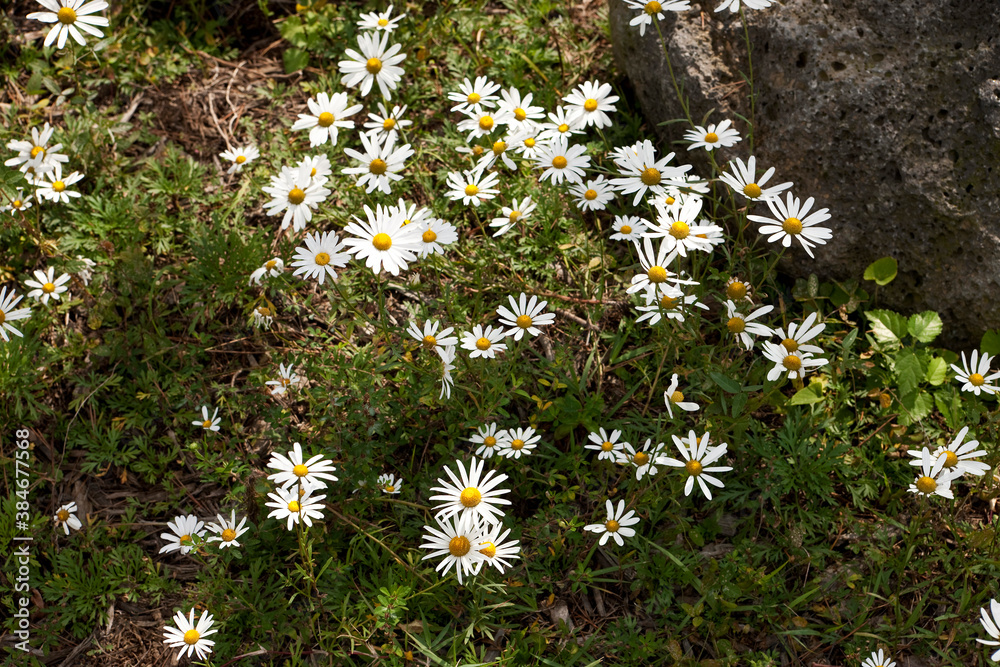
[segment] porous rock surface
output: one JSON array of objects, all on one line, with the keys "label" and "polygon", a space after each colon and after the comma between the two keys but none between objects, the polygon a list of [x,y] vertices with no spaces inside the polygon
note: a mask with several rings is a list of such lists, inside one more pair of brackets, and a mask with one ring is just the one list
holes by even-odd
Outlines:
[{"label": "porous rock surface", "polygon": [[[879,293],[879,305],[908,313],[932,308],[946,320],[944,342],[961,347],[975,346],[985,328],[1000,328],[1000,2],[975,0],[787,0],[762,11],[747,10],[756,95],[754,151],[760,166],[776,166],[775,183],[793,181],[796,196],[817,198],[817,206],[831,208],[833,239],[815,250],[815,261],[799,249],[785,257],[781,268],[799,278],[815,272],[823,280],[861,279],[865,266],[883,256],[894,256],[899,264],[899,277]],[[695,2],[692,11],[671,15],[661,27],[678,81],[684,87],[696,123],[713,108],[712,123],[730,117],[744,134],[747,126],[733,114],[750,115],[750,105],[741,73],[749,71],[740,14],[713,11],[719,2]],[[637,14],[621,0],[608,0],[615,58],[632,83],[646,118],[667,141],[679,139],[685,124],[656,125],[682,116],[655,28],[647,28],[644,38],[628,22]],[[747,157],[750,148],[745,140],[720,157]]]}]

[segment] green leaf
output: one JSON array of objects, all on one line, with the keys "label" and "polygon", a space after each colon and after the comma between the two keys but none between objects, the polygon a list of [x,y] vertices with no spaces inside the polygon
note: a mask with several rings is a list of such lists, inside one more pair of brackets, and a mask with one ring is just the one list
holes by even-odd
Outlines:
[{"label": "green leaf", "polygon": [[924,391],[917,391],[903,397],[902,403],[906,410],[900,417],[900,422],[911,423],[921,420],[929,414],[934,406],[934,400],[928,392]]},{"label": "green leaf", "polygon": [[747,393],[742,392],[733,397],[731,411],[733,418],[737,418],[741,413],[746,404],[748,397]]},{"label": "green leaf", "polygon": [[857,338],[858,333],[858,329],[852,329],[845,337],[841,345],[844,353],[847,353],[853,346]]},{"label": "green leaf", "polygon": [[293,48],[289,48],[283,52],[283,61],[286,74],[290,74],[302,70],[308,65],[309,59],[309,54],[301,49]]},{"label": "green leaf", "polygon": [[884,257],[875,261],[866,268],[863,276],[865,280],[873,280],[878,286],[883,286],[889,283],[897,276],[898,268],[897,261],[891,257]]},{"label": "green leaf", "polygon": [[938,386],[944,383],[947,378],[947,374],[948,364],[942,357],[933,357],[928,364],[925,378],[928,383],[934,386]]},{"label": "green leaf", "polygon": [[713,381],[725,391],[733,394],[741,392],[741,386],[734,380],[718,372],[712,372],[709,374]]},{"label": "green leaf", "polygon": [[901,395],[905,396],[914,392],[925,375],[926,370],[915,353],[909,350],[903,350],[896,356],[895,363],[895,367],[898,387]]},{"label": "green leaf", "polygon": [[797,392],[789,399],[787,405],[807,405],[819,402],[823,399],[822,392],[822,386],[818,383],[812,383]]},{"label": "green leaf", "polygon": [[990,329],[983,334],[981,341],[980,348],[982,352],[994,356],[1000,354],[1000,330]]},{"label": "green leaf", "polygon": [[929,343],[935,339],[943,330],[943,322],[937,313],[933,311],[925,311],[921,313],[912,315],[909,319],[907,325],[908,332],[917,340],[924,343]]},{"label": "green leaf", "polygon": [[952,385],[938,391],[934,395],[935,404],[938,410],[944,417],[949,428],[957,429],[962,421],[962,403],[959,394]]},{"label": "green leaf", "polygon": [[908,333],[908,323],[905,317],[897,313],[886,310],[871,310],[866,313],[876,340],[891,346],[899,346],[902,338]]}]

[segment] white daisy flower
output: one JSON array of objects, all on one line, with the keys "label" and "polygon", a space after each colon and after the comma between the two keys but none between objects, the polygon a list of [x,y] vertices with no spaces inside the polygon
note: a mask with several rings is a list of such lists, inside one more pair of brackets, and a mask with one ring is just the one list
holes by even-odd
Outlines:
[{"label": "white daisy flower", "polygon": [[279,363],[279,379],[266,381],[265,385],[271,387],[271,396],[283,395],[289,387],[300,380],[300,376],[293,372],[294,365],[290,364],[286,367],[283,363]]},{"label": "white daisy flower", "polygon": [[507,432],[507,437],[500,442],[500,449],[497,455],[516,459],[532,454],[541,438],[540,434],[536,434],[535,430],[530,427],[510,429]]},{"label": "white daisy flower", "polygon": [[579,84],[569,95],[562,98],[569,106],[569,116],[570,122],[578,127],[583,128],[594,126],[598,128],[611,127],[612,122],[606,112],[616,112],[614,104],[620,98],[612,93],[612,86],[606,83],[602,84],[596,80]]},{"label": "white daisy flower", "polygon": [[310,528],[313,520],[322,520],[323,501],[326,495],[312,496],[312,490],[279,488],[273,493],[268,493],[268,497],[273,500],[264,504],[274,509],[267,516],[280,521],[287,519],[286,529],[291,531],[294,524],[303,523]]},{"label": "white daisy flower", "polygon": [[533,94],[529,93],[523,96],[516,88],[510,87],[509,89],[501,91],[501,98],[497,103],[500,114],[499,122],[506,124],[511,132],[517,132],[519,128],[533,127],[546,116],[543,107],[531,105]]},{"label": "white daisy flower", "polygon": [[300,443],[295,442],[292,449],[286,456],[278,452],[272,452],[268,467],[279,471],[271,474],[267,478],[284,489],[289,489],[296,485],[307,491],[327,488],[327,480],[335,483],[338,479],[333,473],[336,469],[332,462],[325,459],[323,454],[318,454],[305,461]]},{"label": "white daisy flower", "polygon": [[636,480],[641,481],[642,477],[646,475],[655,476],[659,470],[656,467],[656,459],[661,453],[663,443],[659,443],[654,446],[651,439],[647,439],[641,450],[637,450],[629,443],[623,443],[622,450],[618,455],[617,462],[621,464],[629,463],[636,468]]},{"label": "white daisy flower", "polygon": [[492,199],[500,192],[493,187],[498,184],[499,176],[496,172],[485,174],[480,171],[466,171],[460,172],[450,172],[447,177],[447,185],[450,189],[446,194],[451,199],[455,201],[461,200],[463,204],[467,205],[471,204],[478,207],[482,201]]},{"label": "white daisy flower", "polygon": [[452,112],[458,111],[472,115],[477,115],[485,108],[494,108],[499,97],[495,93],[502,87],[498,84],[493,83],[485,76],[478,76],[473,83],[467,77],[459,87],[459,92],[449,92],[448,100],[459,103],[451,108]]},{"label": "white daisy flower", "polygon": [[507,141],[521,156],[524,160],[534,160],[538,153],[538,151],[544,144],[538,140],[538,134],[541,129],[537,126],[520,128],[516,133],[511,133]]},{"label": "white daisy flower", "polygon": [[458,515],[469,518],[480,518],[489,523],[499,523],[503,516],[501,505],[511,505],[511,501],[500,496],[510,493],[510,489],[498,488],[508,477],[493,470],[483,475],[485,460],[472,459],[467,470],[460,460],[455,461],[459,474],[455,474],[445,465],[444,470],[450,481],[438,477],[438,485],[429,490],[442,492],[428,499],[438,503],[433,507],[439,521]]},{"label": "white daisy flower", "polygon": [[372,87],[373,83],[377,83],[382,95],[387,101],[391,99],[391,91],[395,89],[405,71],[397,65],[407,57],[405,53],[399,53],[401,44],[388,45],[389,33],[384,33],[380,40],[377,33],[360,33],[357,38],[360,53],[348,48],[345,54],[349,59],[338,62],[339,70],[343,74],[342,83],[348,87],[360,86],[360,91],[363,96],[367,96]]},{"label": "white daisy flower", "polygon": [[566,109],[561,105],[557,107],[555,112],[548,113],[549,121],[539,124],[540,131],[538,135],[538,140],[544,142],[550,142],[561,137],[569,141],[572,134],[583,134],[582,123],[579,126],[568,114]]},{"label": "white daisy flower", "polygon": [[404,219],[398,209],[378,205],[374,211],[365,204],[366,222],[353,215],[354,220],[345,227],[344,231],[354,236],[344,240],[350,252],[358,260],[365,259],[365,265],[375,273],[385,270],[395,276],[408,267],[408,262],[414,261],[421,248],[421,228],[417,225],[403,225]]},{"label": "white daisy flower", "polygon": [[811,197],[800,205],[800,200],[788,192],[786,202],[779,195],[765,201],[777,220],[757,215],[748,215],[748,219],[761,224],[759,231],[770,242],[780,241],[785,248],[790,247],[793,238],[797,239],[810,257],[814,257],[811,248],[818,244],[825,244],[828,239],[832,237],[832,231],[828,228],[814,226],[830,219],[828,209],[824,208],[808,214],[815,200]]},{"label": "white daisy flower", "polygon": [[37,199],[47,199],[54,202],[69,203],[70,198],[78,198],[82,196],[80,193],[66,188],[81,180],[85,176],[75,171],[64,178],[62,174],[62,168],[61,163],[56,163],[53,168],[35,179],[36,190],[35,194]]},{"label": "white daisy flower", "polygon": [[49,298],[60,300],[63,293],[67,292],[66,283],[70,282],[71,276],[68,274],[62,274],[56,279],[53,267],[48,267],[44,272],[40,270],[35,270],[34,273],[35,280],[25,280],[25,286],[35,288],[27,293],[27,297],[39,300],[43,305],[47,305]]},{"label": "white daisy flower", "polygon": [[204,638],[218,631],[210,628],[213,624],[213,616],[206,611],[202,613],[196,626],[194,622],[194,615],[195,611],[192,607],[187,618],[179,610],[173,618],[177,628],[164,627],[164,643],[173,648],[181,648],[176,658],[179,660],[187,655],[197,655],[199,660],[206,660],[215,642]]},{"label": "white daisy flower", "polygon": [[724,456],[727,452],[727,444],[723,443],[714,447],[709,447],[709,431],[699,439],[693,430],[690,429],[686,448],[685,441],[675,435],[672,436],[675,445],[683,457],[683,461],[662,455],[657,458],[657,464],[684,468],[689,476],[685,484],[685,496],[690,496],[696,479],[702,492],[708,500],[713,499],[709,484],[719,488],[725,487],[720,480],[709,473],[729,472],[733,469],[729,466],[710,466]]},{"label": "white daisy flower", "polygon": [[17,193],[10,203],[0,206],[0,211],[10,211],[11,215],[15,215],[19,211],[24,211],[31,208],[32,204],[31,200],[32,194],[24,195],[23,192],[23,188],[17,188]]},{"label": "white daisy flower", "polygon": [[640,522],[639,518],[635,516],[634,509],[625,514],[625,501],[620,499],[616,508],[609,498],[606,502],[607,519],[605,523],[588,525],[584,526],[584,530],[600,534],[599,546],[603,546],[609,539],[613,537],[618,546],[624,546],[624,538],[635,536],[636,530],[630,527]]},{"label": "white daisy flower", "polygon": [[343,174],[356,174],[360,176],[356,185],[360,187],[367,185],[366,193],[370,193],[376,189],[386,194],[391,194],[391,182],[402,180],[402,176],[397,173],[404,168],[406,160],[414,154],[410,144],[394,147],[395,135],[390,133],[384,145],[380,145],[373,135],[360,134],[360,138],[364,147],[364,154],[349,148],[344,149],[345,154],[360,162],[360,166],[341,169]]},{"label": "white daisy flower", "polygon": [[[824,354],[822,348],[807,343],[823,332],[826,325],[822,321],[817,324],[817,319],[821,319],[816,312],[811,312],[801,324],[792,323],[788,325],[787,332],[781,327],[774,329],[773,333],[781,340],[780,345],[790,352],[800,351],[815,354]],[[727,285],[727,295],[730,289]]]},{"label": "white daisy flower", "polygon": [[283,168],[280,173],[271,177],[270,184],[261,189],[273,199],[263,206],[269,216],[275,216],[284,213],[281,225],[282,231],[292,225],[295,232],[303,230],[312,217],[312,211],[332,192],[321,183],[314,182],[311,176],[311,167],[305,163],[295,169]]},{"label": "white daisy flower", "polygon": [[753,322],[753,320],[770,312],[775,308],[771,305],[762,306],[748,315],[744,315],[731,300],[727,300],[726,304],[728,321],[726,325],[728,331],[739,339],[747,350],[753,349],[754,343],[753,336],[770,336],[774,331],[765,325]]},{"label": "white daisy flower", "polygon": [[160,554],[178,551],[183,555],[189,553],[203,538],[205,533],[204,522],[200,520],[194,515],[181,515],[166,524],[171,532],[162,533],[160,537],[168,543],[159,549]]},{"label": "white daisy flower", "polygon": [[878,651],[872,652],[870,656],[862,663],[862,667],[895,667],[896,663],[889,658],[883,651],[881,648]]},{"label": "white daisy flower", "polygon": [[[715,9],[716,13],[728,7],[731,13],[736,13],[740,11],[741,5],[749,9],[759,10],[770,7],[777,0],[725,0]],[[892,667],[888,665],[884,667]]]},{"label": "white daisy flower", "polygon": [[990,374],[990,368],[991,360],[996,357],[990,357],[985,351],[979,359],[979,350],[974,350],[971,355],[971,364],[967,362],[964,351],[961,352],[962,367],[951,363],[951,368],[956,372],[956,380],[963,384],[962,391],[972,392],[978,397],[982,391],[992,395],[1000,393],[1000,386],[989,384],[1000,377],[1000,372]]},{"label": "white daisy flower", "polygon": [[690,199],[702,199],[711,190],[708,182],[693,174],[686,174],[681,177],[666,183],[662,193],[647,200],[650,205],[662,204],[669,206],[676,204],[682,205]]},{"label": "white daisy flower", "polygon": [[569,146],[565,137],[561,137],[538,148],[536,152],[535,163],[535,168],[544,170],[538,181],[549,179],[555,186],[561,184],[564,180],[572,184],[582,183],[584,175],[584,170],[590,168],[590,158],[586,153],[586,147],[582,145]]},{"label": "white daisy flower", "polygon": [[619,240],[630,241],[638,244],[645,235],[646,230],[651,226],[651,223],[636,216],[616,216],[612,227],[613,233],[608,237],[612,240]]},{"label": "white daisy flower", "polygon": [[98,26],[106,28],[109,24],[108,18],[90,15],[108,8],[108,3],[101,0],[93,0],[85,4],[85,0],[37,0],[49,12],[35,12],[28,14],[26,18],[54,24],[47,34],[43,46],[47,47],[55,43],[58,49],[64,48],[68,36],[82,46],[86,44],[82,31],[100,39],[105,36]]},{"label": "white daisy flower", "polygon": [[520,341],[526,332],[533,336],[539,335],[542,331],[537,326],[545,326],[553,323],[555,319],[555,313],[542,313],[548,301],[538,301],[536,296],[532,295],[529,302],[526,295],[522,292],[516,301],[512,295],[508,295],[508,299],[511,306],[511,310],[502,305],[498,307],[496,312],[500,317],[500,322],[505,325],[511,327],[506,333],[507,336],[513,336],[516,341]]},{"label": "white daisy flower", "polygon": [[596,179],[586,180],[581,183],[570,185],[569,190],[574,197],[577,207],[585,211],[597,211],[604,210],[609,202],[613,200],[614,196],[613,188],[605,179],[603,175],[599,175]]},{"label": "white daisy flower", "polygon": [[6,342],[10,342],[7,331],[19,337],[23,337],[22,332],[11,324],[11,322],[30,317],[30,308],[15,309],[16,305],[25,297],[21,296],[17,296],[13,288],[8,294],[6,286],[0,289],[0,336]]},{"label": "white daisy flower", "polygon": [[211,418],[208,415],[208,406],[201,406],[202,416],[202,420],[196,420],[192,422],[192,425],[199,426],[206,430],[217,432],[220,430],[221,418],[218,418],[218,408],[215,409]]},{"label": "white daisy flower", "polygon": [[404,13],[392,18],[393,5],[391,3],[385,12],[378,12],[364,13],[360,14],[360,19],[357,23],[358,27],[364,30],[383,31],[387,33],[391,32],[398,27],[398,23],[408,14]]},{"label": "white daisy flower", "polygon": [[458,239],[458,233],[454,225],[436,218],[429,218],[422,223],[421,244],[418,257],[424,258],[434,254],[444,254],[444,246],[455,243]]},{"label": "white daisy flower", "polygon": [[369,112],[368,116],[371,122],[364,123],[364,127],[368,130],[368,134],[381,143],[389,137],[395,138],[398,132],[411,125],[413,121],[401,119],[407,110],[407,105],[395,105],[390,113],[383,102],[378,103],[379,114]]},{"label": "white daisy flower", "polygon": [[731,121],[727,119],[718,124],[711,124],[706,127],[698,126],[685,132],[684,139],[691,142],[688,148],[689,152],[701,147],[710,152],[716,148],[723,147],[730,147],[742,140],[739,132],[730,127]]},{"label": "white daisy flower", "polygon": [[349,262],[350,254],[344,251],[347,247],[346,241],[342,243],[335,232],[324,232],[314,235],[308,232],[304,238],[305,247],[300,246],[295,249],[296,253],[291,265],[296,267],[293,276],[301,275],[304,280],[316,278],[321,286],[327,276],[336,281],[337,274],[335,269],[345,267]]},{"label": "white daisy flower", "polygon": [[618,442],[621,432],[620,430],[613,430],[609,436],[602,426],[597,433],[593,432],[589,433],[588,438],[591,444],[585,444],[583,448],[598,451],[597,459],[616,462],[624,452],[624,442]]},{"label": "white daisy flower", "polygon": [[78,510],[77,504],[74,501],[69,503],[62,505],[53,517],[57,528],[60,527],[64,530],[64,534],[69,535],[71,530],[81,530],[82,524],[75,514]]},{"label": "white daisy flower", "polygon": [[488,326],[484,329],[482,325],[476,324],[470,332],[462,333],[461,348],[471,351],[470,358],[482,357],[491,359],[495,358],[496,352],[506,350],[506,344],[502,342],[505,337],[504,329],[500,328],[495,328]]},{"label": "white daisy flower", "polygon": [[505,568],[512,568],[510,560],[519,558],[519,541],[515,540],[506,541],[511,531],[499,523],[491,524],[480,524],[481,535],[480,540],[476,545],[479,553],[485,557],[477,566],[477,571],[484,563],[496,567],[499,572],[503,573]]},{"label": "white daisy flower", "polygon": [[[658,286],[653,294],[654,298],[644,306],[638,306],[637,310],[645,314],[637,318],[636,323],[648,321],[650,326],[654,326],[663,318],[684,322],[686,318],[685,311],[690,312],[690,308],[698,308],[706,311],[709,307],[699,302],[696,294],[686,295],[679,287],[665,283]],[[649,297],[649,293],[646,293],[645,297]]]},{"label": "white daisy flower", "polygon": [[[969,430],[968,425],[959,431],[950,445],[946,447],[939,447],[933,452],[932,456],[935,461],[943,455],[945,456],[944,469],[956,479],[963,474],[982,476],[990,470],[990,466],[974,459],[988,454],[986,450],[976,450],[980,443],[976,440],[971,440],[963,444],[963,441]],[[910,461],[911,466],[922,466],[922,453],[910,449],[907,453],[918,460]]]},{"label": "white daisy flower", "polygon": [[57,152],[63,147],[61,143],[48,147],[48,142],[54,133],[54,129],[47,121],[40,132],[37,126],[31,129],[31,140],[12,140],[8,142],[7,148],[18,152],[16,156],[5,161],[5,166],[16,167],[22,172],[26,172],[31,168],[35,174],[40,174],[55,168],[56,164],[68,162],[68,156]]},{"label": "white daisy flower", "polygon": [[518,166],[511,158],[512,146],[507,139],[498,139],[493,142],[490,150],[484,152],[477,163],[475,169],[481,172],[491,168],[500,160],[508,169],[517,170]]},{"label": "white daisy flower", "polygon": [[424,526],[424,542],[419,548],[432,550],[420,560],[445,556],[435,569],[445,577],[453,565],[460,585],[464,583],[464,577],[476,574],[486,556],[472,547],[484,541],[482,528],[472,515],[464,514],[446,519],[437,518],[437,528],[428,525]]},{"label": "white daisy flower", "polygon": [[950,487],[953,480],[958,476],[955,471],[945,468],[948,456],[944,453],[935,457],[928,448],[924,446],[920,453],[920,459],[918,463],[922,474],[918,475],[914,482],[909,485],[908,492],[927,496],[936,495],[950,499],[955,498]]},{"label": "white daisy flower", "polygon": [[449,347],[438,348],[435,350],[441,359],[443,364],[441,383],[441,390],[439,396],[439,400],[444,399],[450,399],[451,390],[454,385],[454,379],[451,372],[455,369],[454,361],[456,357],[457,351],[455,346],[447,346]]},{"label": "white daisy flower", "polygon": [[700,406],[696,403],[689,401],[685,401],[685,395],[678,389],[679,383],[679,377],[677,373],[673,373],[668,389],[664,393],[664,398],[666,407],[671,418],[673,417],[673,406],[685,411],[691,412],[699,410]]},{"label": "white daisy flower", "polygon": [[724,172],[720,174],[720,179],[749,201],[765,201],[778,197],[781,192],[791,187],[794,183],[788,182],[765,188],[764,186],[775,172],[775,167],[770,167],[759,179],[756,175],[756,160],[754,156],[750,156],[746,164],[741,159],[736,158],[729,163],[732,173]]},{"label": "white daisy flower", "polygon": [[637,205],[649,193],[663,196],[666,192],[665,188],[668,183],[682,181],[687,171],[691,169],[691,165],[676,167],[668,165],[675,155],[672,151],[660,160],[656,160],[656,149],[648,139],[631,147],[619,149],[614,160],[623,177],[614,179],[610,182],[623,196],[634,193],[633,206]]},{"label": "white daisy flower", "polygon": [[651,238],[644,236],[641,245],[636,241],[636,249],[643,272],[632,277],[627,293],[631,294],[641,291],[645,292],[647,303],[654,298],[658,286],[669,281],[678,282],[677,275],[665,268],[670,265],[677,256],[676,252],[672,252],[670,248],[666,242],[661,242],[658,249],[654,250]]},{"label": "white daisy flower", "polygon": [[492,219],[490,226],[499,229],[492,235],[495,237],[502,235],[514,227],[517,223],[526,221],[537,206],[529,196],[519,201],[515,198],[510,205],[501,208],[502,217],[497,217]]},{"label": "white daisy flower", "polygon": [[[752,285],[743,281],[737,276],[732,276],[728,279],[725,291],[726,298],[734,302],[745,300],[752,303]],[[808,331],[809,327],[804,324],[799,327],[799,332]]]},{"label": "white daisy flower", "polygon": [[483,137],[489,137],[494,130],[502,123],[503,117],[501,113],[490,109],[481,109],[472,116],[461,121],[457,125],[458,132],[468,132],[468,141]]},{"label": "white daisy flower", "polygon": [[238,173],[242,171],[243,167],[247,164],[258,158],[260,154],[258,149],[252,145],[248,145],[241,147],[237,147],[229,149],[220,153],[220,157],[225,160],[232,162],[232,166],[227,171],[228,174]]},{"label": "white daisy flower", "polygon": [[251,273],[249,284],[255,283],[260,285],[262,280],[265,276],[274,277],[280,276],[284,269],[284,263],[282,259],[277,256],[266,262],[259,268],[255,270]]},{"label": "white daisy flower", "polygon": [[93,276],[93,269],[98,265],[94,261],[86,257],[80,255],[76,255],[75,259],[83,263],[86,266],[76,272],[78,276],[85,286],[88,286]]},{"label": "white daisy flower", "polygon": [[630,9],[637,9],[641,12],[629,22],[629,26],[639,26],[640,36],[644,36],[646,27],[652,24],[654,15],[659,22],[665,19],[663,12],[668,11],[680,12],[690,10],[689,0],[663,0],[662,3],[656,0],[649,1],[637,0],[624,0]]},{"label": "white daisy flower", "polygon": [[439,331],[440,326],[438,321],[434,320],[425,321],[422,330],[416,322],[411,320],[408,327],[407,332],[411,337],[420,342],[424,349],[430,350],[434,350],[445,347],[449,347],[457,345],[458,341],[457,337],[451,335],[454,331],[453,327],[448,327]]},{"label": "white daisy flower", "polygon": [[[993,639],[991,640],[985,640],[977,638],[976,642],[989,646],[1000,646],[1000,613],[1000,603],[995,599],[991,599],[989,613],[984,606],[980,611],[981,615],[980,622],[984,629]],[[991,660],[996,661],[1000,661],[1000,650],[996,650],[991,656]]]},{"label": "white daisy flower", "polygon": [[788,379],[803,379],[809,371],[827,364],[829,360],[822,358],[814,358],[811,353],[799,351],[789,352],[785,347],[765,341],[763,345],[764,356],[775,365],[767,375],[768,381],[775,381],[783,374],[787,373]]},{"label": "white daisy flower", "polygon": [[261,328],[267,330],[271,328],[274,318],[274,311],[268,305],[261,305],[254,309],[252,313],[252,325],[256,328]]},{"label": "white daisy flower", "polygon": [[231,517],[227,519],[220,514],[217,514],[218,523],[208,523],[206,529],[214,534],[207,538],[208,543],[218,542],[220,548],[239,547],[242,545],[238,542],[238,538],[248,531],[247,522],[247,517],[243,517],[237,525],[235,510],[231,510]]},{"label": "white daisy flower", "polygon": [[470,442],[478,446],[474,453],[475,455],[485,459],[498,454],[501,448],[498,446],[507,434],[506,430],[497,431],[497,423],[491,423],[478,427],[477,433],[470,438]]},{"label": "white daisy flower", "polygon": [[309,168],[311,181],[310,183],[322,186],[327,182],[332,174],[332,165],[328,157],[322,153],[314,156],[308,156],[304,158],[296,164],[295,169],[299,169],[305,166]]},{"label": "white daisy flower", "polygon": [[433,218],[431,210],[425,207],[417,208],[416,204],[407,205],[404,199],[399,198],[395,207],[387,207],[391,215],[395,216],[402,217],[404,226],[414,224],[423,229],[425,228],[425,223]]},{"label": "white daisy flower", "polygon": [[381,474],[376,481],[377,486],[385,493],[391,495],[395,495],[400,493],[401,486],[403,482],[402,478],[397,479],[394,474],[388,473],[386,474]]},{"label": "white daisy flower", "polygon": [[325,92],[317,93],[316,99],[311,98],[306,101],[310,114],[298,114],[298,119],[292,126],[293,132],[309,128],[310,146],[315,147],[329,142],[333,145],[337,145],[338,135],[338,128],[351,129],[355,127],[354,122],[346,119],[363,109],[359,103],[348,107],[348,95],[344,93],[335,93],[331,95]]},{"label": "white daisy flower", "polygon": [[683,205],[677,204],[670,206],[663,204],[656,204],[657,217],[656,222],[645,231],[644,235],[651,238],[662,238],[669,252],[676,252],[683,256],[687,256],[687,250],[707,250],[710,246],[707,239],[707,233],[722,230],[713,224],[698,223],[696,219],[701,213],[703,202],[699,199],[688,199]]}]

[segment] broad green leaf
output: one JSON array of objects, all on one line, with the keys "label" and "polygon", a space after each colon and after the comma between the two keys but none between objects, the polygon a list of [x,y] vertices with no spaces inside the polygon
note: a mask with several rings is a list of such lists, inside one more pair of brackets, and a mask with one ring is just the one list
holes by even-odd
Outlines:
[{"label": "broad green leaf", "polygon": [[810,383],[809,385],[798,391],[789,399],[787,405],[807,405],[819,402],[823,399],[822,392],[822,386],[818,383]]},{"label": "broad green leaf", "polygon": [[876,339],[880,342],[894,346],[898,346],[908,331],[906,318],[898,313],[886,310],[872,310],[865,313],[869,321]]},{"label": "broad green leaf", "polygon": [[875,261],[866,268],[863,276],[865,280],[873,280],[878,286],[883,286],[889,283],[896,277],[898,269],[897,261],[891,257],[884,257]]},{"label": "broad green leaf", "polygon": [[741,413],[746,404],[748,397],[747,393],[742,392],[733,397],[731,411],[733,418],[737,418]]},{"label": "broad green leaf", "polygon": [[925,375],[926,371],[920,360],[916,354],[909,350],[903,350],[896,355],[895,363],[896,377],[900,395],[905,396],[914,392]]},{"label": "broad green leaf", "polygon": [[929,414],[934,406],[934,400],[928,392],[924,391],[917,391],[903,397],[901,401],[905,409],[900,416],[900,422],[911,423],[921,420]]},{"label": "broad green leaf", "polygon": [[283,63],[286,74],[291,74],[306,68],[309,62],[309,54],[301,49],[293,48],[289,48],[284,51],[283,56]]},{"label": "broad green leaf", "polygon": [[735,394],[741,392],[741,387],[739,383],[732,379],[718,372],[711,372],[709,375],[717,385],[721,387],[726,392]]},{"label": "broad green leaf", "polygon": [[924,343],[929,343],[935,339],[943,330],[943,322],[937,313],[933,311],[924,311],[924,312],[912,315],[909,319],[907,325],[908,332],[917,340]]},{"label": "broad green leaf", "polygon": [[842,349],[845,353],[849,351],[853,346],[856,340],[858,333],[858,329],[854,329],[846,335],[842,343]]},{"label": "broad green leaf", "polygon": [[928,383],[934,386],[938,386],[944,383],[947,378],[948,363],[942,358],[938,357],[933,357],[928,364],[925,378]]},{"label": "broad green leaf", "polygon": [[994,356],[1000,354],[1000,330],[990,329],[985,332],[981,340],[980,348],[982,352]]},{"label": "broad green leaf", "polygon": [[937,391],[934,395],[935,404],[938,410],[944,417],[949,428],[957,429],[962,420],[962,405],[960,396],[953,386],[949,386],[941,390]]}]

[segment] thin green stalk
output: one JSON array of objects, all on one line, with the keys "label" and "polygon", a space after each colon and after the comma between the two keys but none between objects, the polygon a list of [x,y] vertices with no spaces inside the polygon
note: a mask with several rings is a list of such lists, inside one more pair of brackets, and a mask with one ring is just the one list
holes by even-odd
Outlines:
[{"label": "thin green stalk", "polygon": [[665,57],[671,81],[683,110],[687,120],[692,127],[695,127],[686,98],[682,94],[680,87],[675,76],[667,46],[658,20],[654,17],[653,22],[656,28]]}]

